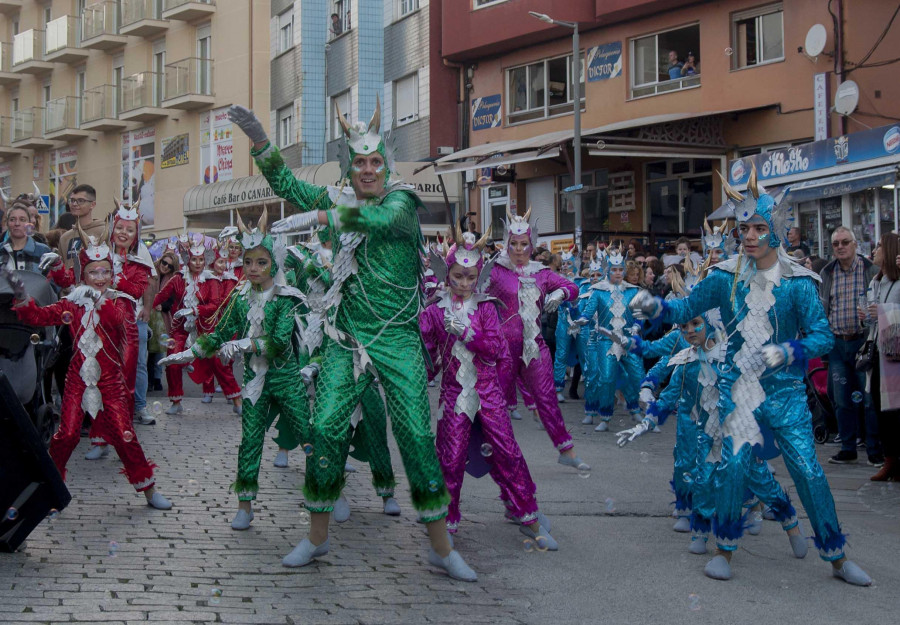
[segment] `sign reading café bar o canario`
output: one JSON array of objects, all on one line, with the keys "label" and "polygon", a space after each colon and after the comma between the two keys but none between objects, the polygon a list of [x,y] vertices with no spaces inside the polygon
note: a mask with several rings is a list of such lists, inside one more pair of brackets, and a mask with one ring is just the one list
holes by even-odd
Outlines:
[{"label": "sign reading caf\u00e9 bar o canario", "polygon": [[275,197],[274,191],[267,185],[251,188],[238,192],[226,191],[212,197],[212,204],[215,206],[223,206],[268,200]]}]

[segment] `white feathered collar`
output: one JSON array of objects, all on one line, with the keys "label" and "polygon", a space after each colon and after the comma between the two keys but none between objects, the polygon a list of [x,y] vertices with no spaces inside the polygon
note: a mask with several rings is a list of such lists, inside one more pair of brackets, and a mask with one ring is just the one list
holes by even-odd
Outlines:
[{"label": "white feathered collar", "polygon": [[519,275],[530,276],[548,268],[540,262],[531,260],[527,264],[520,267],[514,264],[510,259],[505,251],[503,251],[496,260],[496,264],[497,264]]},{"label": "white feathered collar", "polygon": [[[820,275],[804,267],[787,255],[783,247],[779,247],[777,262],[779,270],[774,281],[776,286],[780,285],[781,277],[793,278],[798,277],[809,277],[821,283]],[[744,255],[734,256],[710,267],[714,270],[721,270],[733,274],[737,271],[738,258],[744,258],[741,262],[741,277],[746,280],[760,272],[756,269],[755,262]]]}]

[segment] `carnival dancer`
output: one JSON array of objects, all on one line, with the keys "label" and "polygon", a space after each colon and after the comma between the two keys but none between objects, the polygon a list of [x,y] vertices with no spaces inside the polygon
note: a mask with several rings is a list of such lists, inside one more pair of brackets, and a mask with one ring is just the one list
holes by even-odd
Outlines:
[{"label": "carnival dancer", "polygon": [[[359,404],[351,417],[353,457],[369,463],[371,471],[373,488],[382,499],[384,514],[398,517],[401,511],[398,503],[394,497],[396,484],[387,439],[387,417],[383,400],[376,386],[377,382],[369,386],[362,394]],[[332,238],[330,229],[322,226],[309,241],[298,246],[289,246],[286,261],[288,281],[305,295],[307,301],[320,301],[331,284]],[[324,337],[322,316],[320,310],[312,311],[305,302],[298,309],[301,321],[305,327],[304,338],[305,350],[301,350],[300,358],[304,380],[313,391],[321,368],[319,351]],[[344,522],[350,518],[350,506],[342,494],[335,503],[333,517],[336,522]],[[287,453],[280,449],[274,465],[279,467],[287,466]],[[353,473],[357,470],[348,461],[345,465],[345,473]]]},{"label": "carnival dancer", "polygon": [[[555,331],[556,345],[553,368],[554,382],[558,403],[565,403],[566,399],[564,393],[567,370],[579,364],[583,350],[578,342],[582,328],[574,323],[574,319],[580,315],[577,304],[581,302],[581,297],[589,288],[595,275],[599,278],[599,273],[595,273],[588,267],[589,278],[577,276],[575,272],[575,259],[571,249],[562,253],[562,275],[573,282],[579,289],[579,298],[574,302],[564,301],[558,308],[557,322]],[[572,383],[577,391],[577,382],[573,377]],[[603,267],[598,263],[597,268],[599,272]],[[591,266],[595,265],[592,259]]]},{"label": "carnival dancer", "polygon": [[[196,315],[197,333],[207,334],[213,331],[219,321],[223,309],[238,280],[229,269],[229,248],[221,247],[206,253],[213,255],[213,260],[197,279],[198,287]],[[216,382],[220,386],[226,399],[232,402],[234,413],[240,415],[242,408],[241,389],[234,376],[231,362],[222,362],[219,358],[212,357],[195,360],[189,376],[196,383],[201,384],[202,392],[201,403],[211,403],[216,391]]]},{"label": "carnival dancer", "polygon": [[198,336],[189,349],[168,356],[161,361],[164,366],[181,365],[199,359],[216,356],[224,362],[243,354],[244,362],[242,436],[239,449],[237,478],[231,487],[238,494],[239,508],[230,526],[235,530],[246,530],[255,516],[251,507],[259,489],[258,479],[265,434],[278,416],[279,436],[275,439],[281,449],[292,450],[308,439],[309,404],[305,393],[297,393],[297,384],[302,378],[299,356],[302,349],[296,327],[295,312],[304,297],[298,290],[287,285],[283,270],[287,253],[285,244],[266,233],[267,214],[265,209],[255,229],[248,231],[239,217],[238,226],[242,233],[243,261],[245,283],[232,292],[213,331]]},{"label": "carnival dancer", "polygon": [[454,245],[446,250],[446,282],[449,288],[419,316],[422,335],[433,366],[428,374],[433,378],[442,367],[441,388],[442,414],[439,418],[436,442],[438,456],[451,498],[447,522],[448,532],[457,533],[460,521],[459,499],[474,427],[479,427],[484,441],[479,451],[491,466],[491,474],[501,487],[501,493],[511,518],[518,520],[522,532],[549,550],[557,550],[558,546],[546,526],[541,524],[534,494],[536,489],[524,458],[515,439],[498,378],[498,355],[503,352],[503,339],[494,298],[478,292],[478,282],[484,268],[482,251],[491,231],[474,244],[466,243],[457,225]]},{"label": "carnival dancer", "polygon": [[[134,410],[135,396],[135,386],[139,361],[142,351],[146,363],[146,336],[143,342],[143,351],[137,323],[138,317],[143,312],[143,297],[155,269],[150,255],[140,240],[140,226],[139,201],[130,207],[114,200],[116,208],[112,215],[113,273],[111,285],[118,293],[118,298],[132,302],[124,326],[125,339],[123,360],[125,380],[130,413],[142,424],[154,424],[156,419],[148,415],[136,415]],[[90,461],[105,457],[108,453],[107,443],[98,431],[97,421],[93,421],[90,434],[92,448],[84,457]]]},{"label": "carnival dancer", "polygon": [[237,281],[243,280],[243,248],[237,233],[231,233],[226,239],[227,243],[228,257],[228,271],[232,273]]},{"label": "carnival dancer", "polygon": [[769,428],[778,444],[814,531],[814,542],[822,559],[831,562],[835,576],[855,585],[871,585],[871,578],[844,555],[845,537],[841,530],[826,477],[817,460],[803,378],[804,361],[827,352],[834,340],[817,293],[818,276],[789,259],[781,244],[789,226],[789,207],[781,205],[758,184],[754,167],[748,185],[750,195],[747,199],[722,180],[739,227],[744,252],[736,258],[718,264],[692,291],[686,299],[666,302],[643,292],[633,300],[632,306],[652,319],[659,318],[681,324],[712,308],[719,308],[728,339],[727,364],[719,373],[720,409],[723,436],[722,461],[717,471],[717,493],[714,531],[717,541],[717,555],[706,565],[705,574],[715,579],[731,579],[730,559],[743,532],[742,506],[749,467],[753,461],[752,446],[763,442],[760,425]]},{"label": "carnival dancer", "polygon": [[[713,475],[721,457],[721,437],[718,407],[718,370],[724,363],[726,347],[724,333],[711,324],[705,314],[678,327],[688,347],[669,358],[668,363],[673,369],[672,379],[659,398],[648,405],[646,417],[637,426],[617,433],[619,447],[623,446],[639,436],[663,423],[671,412],[676,412],[676,445],[673,452],[675,462],[671,485],[676,495],[676,512],[680,515],[675,530],[692,532],[690,553],[705,554],[715,508],[715,490]],[[763,460],[756,458],[750,463],[747,479],[749,491],[769,505],[774,519],[779,521],[787,534],[795,557],[804,558],[808,550],[806,539],[801,533],[795,510],[783,489],[774,478]],[[687,530],[679,528],[686,518]]]},{"label": "carnival dancer", "polygon": [[[179,274],[167,282],[154,299],[153,307],[160,311],[164,302],[172,301],[172,327],[166,351],[170,356],[183,351],[187,345],[192,344],[196,337],[197,308],[199,304],[199,280],[206,266],[208,250],[202,241],[190,243],[186,236],[179,243],[179,249],[186,258]],[[183,383],[182,374],[183,366],[177,362],[166,368],[166,375],[168,395],[171,405],[166,411],[167,415],[183,414]],[[187,255],[182,251],[187,247]],[[237,414],[237,405],[233,408]]]},{"label": "carnival dancer", "polygon": [[[638,397],[641,381],[644,374],[642,362],[638,356],[629,352],[605,335],[601,335],[597,341],[595,349],[589,350],[588,357],[591,361],[586,378],[586,385],[595,385],[598,389],[597,414],[601,420],[594,430],[598,432],[607,432],[615,405],[615,394],[617,389],[621,389],[625,398],[627,407],[632,416],[640,415]],[[618,250],[613,250],[607,255],[608,279],[592,284],[590,297],[576,323],[585,326],[595,321],[596,327],[613,333],[636,332],[636,323],[628,306],[631,300],[640,291],[637,286],[624,282],[625,260]],[[587,412],[587,404],[585,424],[592,415]]]},{"label": "carnival dancer", "polygon": [[22,282],[13,273],[6,276],[15,292],[15,314],[24,323],[41,326],[70,326],[74,348],[67,375],[61,410],[60,427],[51,440],[49,452],[64,481],[66,477],[66,465],[80,438],[81,426],[85,413],[94,420],[94,431],[112,444],[124,466],[123,472],[135,490],[144,494],[150,507],[166,510],[172,508],[172,503],[155,490],[154,467],[147,459],[134,431],[124,376],[125,328],[128,319],[133,318],[134,304],[109,287],[113,277],[113,260],[107,243],[108,231],[98,240],[83,233],[78,226],[81,243],[78,254],[81,284],[56,303],[41,308],[25,294]]},{"label": "carnival dancer", "polygon": [[350,187],[317,187],[296,179],[252,112],[237,105],[229,110],[230,119],[250,137],[256,162],[276,194],[305,211],[276,223],[273,231],[304,230],[313,225],[330,225],[340,236],[335,246],[331,286],[323,298],[322,309],[328,311],[313,422],[314,453],[308,458],[304,491],[311,516],[311,532],[282,562],[287,566],[302,566],[328,552],[328,516],[343,488],[350,419],[362,393],[377,375],[386,396],[388,410],[410,484],[413,504],[427,528],[432,545],[429,561],[459,579],[473,581],[478,578],[451,546],[445,523],[449,496],[443,482],[431,432],[424,360],[417,318],[421,301],[421,233],[416,210],[423,205],[411,188],[391,179],[393,155],[387,148],[391,143],[380,136],[380,108],[378,102],[371,123],[350,125],[341,114],[336,115],[346,139],[342,148],[342,173],[350,178]]},{"label": "carnival dancer", "polygon": [[590,467],[576,455],[572,438],[565,426],[556,397],[553,379],[553,364],[540,330],[540,310],[554,311],[562,302],[574,300],[579,292],[576,285],[538,262],[530,260],[536,234],[529,221],[531,211],[530,207],[524,217],[507,213],[507,231],[505,248],[498,257],[492,269],[487,294],[501,301],[501,325],[510,353],[509,370],[501,372],[501,381],[509,410],[515,410],[517,404],[516,393],[517,384],[528,388],[535,404],[537,415],[559,453],[558,463],[585,470]]}]

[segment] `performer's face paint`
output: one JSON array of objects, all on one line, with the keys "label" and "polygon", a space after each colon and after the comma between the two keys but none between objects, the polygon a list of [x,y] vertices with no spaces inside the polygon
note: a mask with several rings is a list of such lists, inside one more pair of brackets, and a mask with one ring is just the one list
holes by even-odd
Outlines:
[{"label": "performer's face paint", "polygon": [[232,241],[228,243],[229,260],[234,261],[241,257],[243,252],[243,248],[239,242],[235,241]]},{"label": "performer's face paint", "polygon": [[770,254],[777,254],[777,248],[774,248],[769,245],[771,234],[768,225],[760,216],[759,219],[754,218],[747,222],[740,224],[740,234],[745,253],[750,257],[758,261],[768,258]]},{"label": "performer's face paint", "polygon": [[228,261],[226,259],[218,257],[213,264],[213,272],[218,276],[222,276],[227,269],[228,265]]},{"label": "performer's face paint", "polygon": [[359,199],[374,197],[380,197],[384,191],[384,186],[387,170],[385,162],[381,154],[376,152],[368,155],[357,155],[351,164],[350,171],[351,184]]},{"label": "performer's face paint", "polygon": [[478,278],[478,269],[475,267],[464,267],[458,264],[454,264],[450,269],[448,273],[448,281],[452,294],[456,297],[466,299],[472,295]]},{"label": "performer's face paint", "polygon": [[265,248],[261,247],[256,247],[244,253],[243,262],[244,275],[253,286],[263,290],[268,289],[275,280],[271,275],[272,264],[272,260]]},{"label": "performer's face paint", "polygon": [[722,261],[724,253],[720,248],[713,248],[709,250],[710,265],[715,265]]},{"label": "performer's face paint", "polygon": [[522,235],[514,235],[509,238],[508,249],[507,253],[513,264],[521,266],[526,264],[530,261],[531,241],[529,235],[524,234]]},{"label": "performer's face paint", "polygon": [[619,284],[622,282],[624,275],[624,269],[619,267],[612,267],[609,271],[609,275],[608,279],[609,283],[614,285]]},{"label": "performer's face paint", "polygon": [[704,344],[707,335],[706,328],[706,323],[702,317],[696,317],[688,322],[679,326],[685,340],[690,344],[694,346],[700,346]]},{"label": "performer's face paint", "polygon": [[113,239],[117,250],[121,253],[127,252],[131,247],[137,234],[137,226],[135,221],[118,219],[116,222],[113,232]]},{"label": "performer's face paint", "polygon": [[105,291],[110,284],[112,277],[110,261],[104,260],[91,262],[86,264],[82,277],[84,284],[92,288],[101,292]]},{"label": "performer's face paint", "polygon": [[600,272],[592,272],[590,275],[590,280],[592,284],[597,282],[600,280],[601,276]]},{"label": "performer's face paint", "polygon": [[190,272],[194,275],[198,275],[204,270],[205,260],[203,256],[191,256],[189,260],[189,268]]}]

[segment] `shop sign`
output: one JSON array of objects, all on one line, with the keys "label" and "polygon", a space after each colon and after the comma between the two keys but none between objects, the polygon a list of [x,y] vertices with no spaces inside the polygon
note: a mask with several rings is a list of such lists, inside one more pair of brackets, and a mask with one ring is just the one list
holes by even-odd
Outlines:
[{"label": "shop sign", "polygon": [[756,167],[758,179],[762,181],[769,179],[822,170],[846,163],[854,163],[897,155],[900,161],[900,125],[890,125],[792,147],[755,155],[732,161],[729,166],[729,182],[733,185],[742,185],[748,181],[752,167]]},{"label": "shop sign", "polygon": [[213,196],[212,201],[213,206],[222,206],[252,202],[260,202],[275,197],[275,193],[270,186],[266,185],[262,187],[248,189],[239,193],[225,192]]},{"label": "shop sign", "polygon": [[474,99],[472,106],[472,130],[475,131],[498,127],[502,124],[501,99],[501,95],[497,94]]},{"label": "shop sign", "polygon": [[586,61],[587,73],[587,82],[593,82],[600,81],[621,76],[622,72],[622,42],[613,42],[593,47],[588,49]]}]

